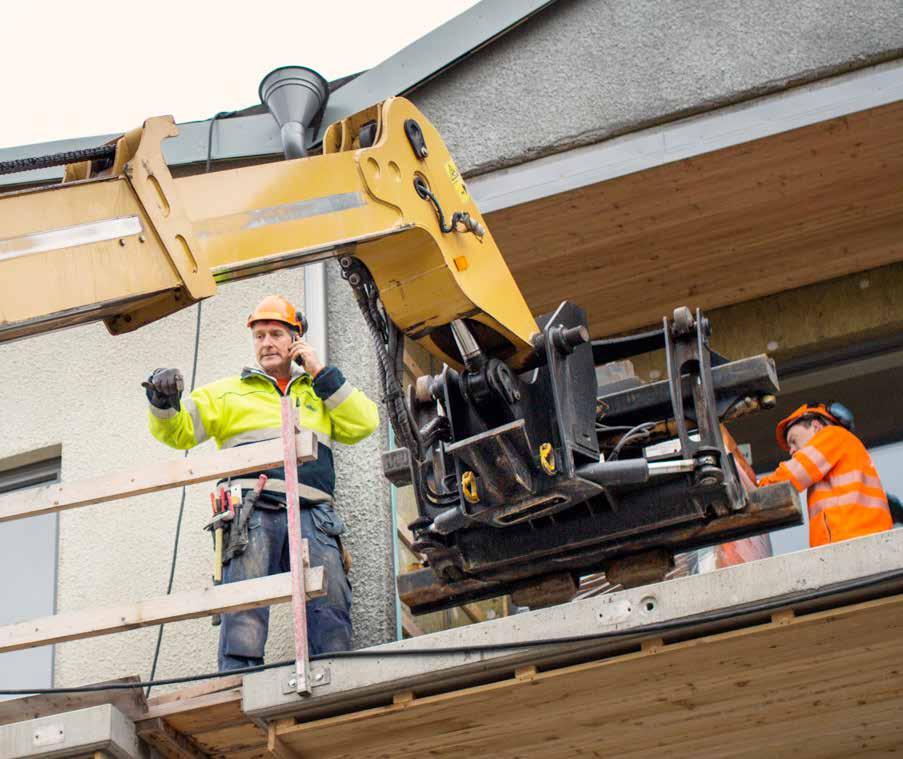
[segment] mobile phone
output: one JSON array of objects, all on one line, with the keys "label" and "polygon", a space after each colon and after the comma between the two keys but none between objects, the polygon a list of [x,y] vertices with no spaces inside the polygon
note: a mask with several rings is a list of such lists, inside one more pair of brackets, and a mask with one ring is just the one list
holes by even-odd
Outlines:
[{"label": "mobile phone", "polygon": [[[299,366],[303,368],[304,368],[304,364],[303,357],[300,355],[294,357],[294,362]],[[297,338],[296,341],[297,343]]]}]

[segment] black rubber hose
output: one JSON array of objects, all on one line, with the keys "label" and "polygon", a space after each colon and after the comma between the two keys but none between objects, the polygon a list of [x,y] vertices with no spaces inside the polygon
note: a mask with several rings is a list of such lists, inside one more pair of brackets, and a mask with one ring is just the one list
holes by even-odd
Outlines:
[{"label": "black rubber hose", "polygon": [[102,159],[113,160],[115,156],[116,145],[112,144],[77,150],[64,152],[42,156],[29,157],[0,162],[0,175],[4,175],[53,167],[57,166]]}]

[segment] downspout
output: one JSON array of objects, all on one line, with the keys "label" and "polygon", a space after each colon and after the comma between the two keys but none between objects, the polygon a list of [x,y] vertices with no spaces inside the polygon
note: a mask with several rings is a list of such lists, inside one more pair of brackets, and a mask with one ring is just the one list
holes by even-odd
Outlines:
[{"label": "downspout", "polygon": [[[260,101],[266,106],[279,127],[285,156],[289,160],[306,156],[308,143],[313,129],[321,117],[329,97],[328,83],[320,74],[309,68],[298,66],[284,66],[274,70],[264,77],[259,88]],[[304,310],[309,326],[305,339],[315,350],[324,365],[328,363],[326,291],[326,276],[324,263],[318,262],[304,266]]]},{"label": "downspout", "polygon": [[[261,82],[259,92],[261,101],[268,109],[279,127],[285,156],[288,160],[304,157],[329,97],[328,82],[314,70],[297,66],[285,66],[270,72]],[[326,270],[323,261],[304,266],[304,310],[309,326],[305,339],[315,350],[324,366],[328,361],[326,286]],[[392,513],[393,580],[398,571],[397,522],[396,513],[397,495],[394,486],[390,486],[390,505]],[[396,639],[402,638],[400,601],[396,591],[393,595],[395,605]]]}]

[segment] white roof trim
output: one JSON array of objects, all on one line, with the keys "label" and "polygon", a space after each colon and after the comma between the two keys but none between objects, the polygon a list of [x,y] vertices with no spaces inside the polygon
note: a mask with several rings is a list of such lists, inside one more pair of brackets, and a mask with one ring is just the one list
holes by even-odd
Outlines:
[{"label": "white roof trim", "polygon": [[665,164],[898,101],[903,99],[903,61],[895,61],[684,119],[471,178],[467,183],[468,189],[483,213],[521,204]]}]

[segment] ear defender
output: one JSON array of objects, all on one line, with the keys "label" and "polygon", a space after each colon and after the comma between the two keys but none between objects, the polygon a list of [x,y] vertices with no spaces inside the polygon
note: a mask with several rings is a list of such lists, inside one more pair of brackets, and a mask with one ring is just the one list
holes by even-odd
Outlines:
[{"label": "ear defender", "polygon": [[296,310],[296,316],[297,320],[300,325],[299,337],[303,337],[308,330],[308,323],[306,318],[300,310]]}]

